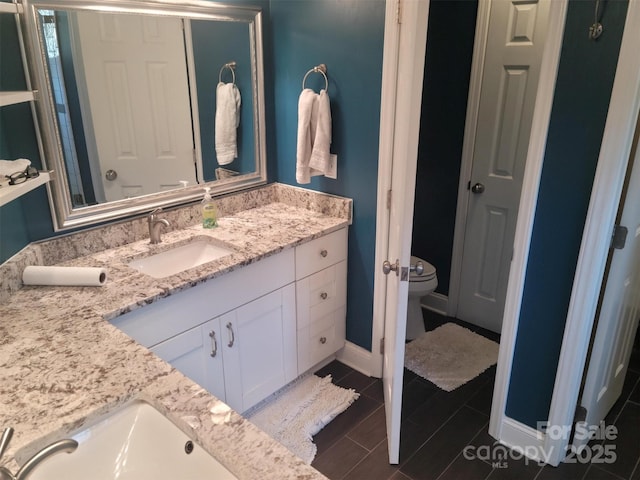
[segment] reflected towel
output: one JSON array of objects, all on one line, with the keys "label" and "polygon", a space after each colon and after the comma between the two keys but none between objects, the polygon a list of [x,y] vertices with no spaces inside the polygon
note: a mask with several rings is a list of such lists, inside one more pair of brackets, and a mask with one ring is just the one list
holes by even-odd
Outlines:
[{"label": "reflected towel", "polygon": [[241,96],[239,91],[235,84],[231,83],[224,83],[220,82],[217,87],[216,92],[215,138],[215,145],[217,160],[219,165],[225,165],[231,163],[237,156],[237,129],[239,125],[240,115]]},{"label": "reflected towel", "polygon": [[22,159],[10,160],[0,160],[0,179],[4,179],[4,177],[16,173],[25,171],[31,164],[31,160],[20,158]]},{"label": "reflected towel", "polygon": [[302,185],[310,182],[310,177],[325,174],[329,166],[331,135],[331,118],[329,97],[324,89],[319,95],[310,89],[305,89],[300,93],[298,108],[298,125],[296,171],[296,181]]}]

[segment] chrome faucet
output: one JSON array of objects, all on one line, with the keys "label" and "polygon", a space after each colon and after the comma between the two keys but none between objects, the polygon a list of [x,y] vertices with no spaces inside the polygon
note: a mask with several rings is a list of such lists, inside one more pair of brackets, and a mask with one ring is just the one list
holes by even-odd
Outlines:
[{"label": "chrome faucet", "polygon": [[157,208],[151,212],[148,216],[148,220],[150,240],[150,244],[157,244],[161,242],[161,226],[169,227],[170,223],[166,219],[158,218],[158,214],[162,213],[162,208]]},{"label": "chrome faucet", "polygon": [[[27,480],[33,470],[43,461],[54,454],[62,452],[71,453],[77,449],[78,443],[72,439],[64,439],[55,442],[45,447],[28,460],[18,471],[14,476],[6,467],[0,467],[0,480]],[[0,459],[11,439],[14,430],[10,427],[5,429],[0,440]]]}]

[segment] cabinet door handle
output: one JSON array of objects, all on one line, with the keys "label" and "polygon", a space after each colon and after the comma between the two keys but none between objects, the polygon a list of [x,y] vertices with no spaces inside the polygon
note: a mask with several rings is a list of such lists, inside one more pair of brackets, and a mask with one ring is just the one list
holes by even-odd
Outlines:
[{"label": "cabinet door handle", "polygon": [[326,249],[322,249],[320,252],[321,257],[326,258],[328,254],[328,251]]},{"label": "cabinet door handle", "polygon": [[322,300],[326,300],[328,297],[328,293],[326,292],[322,292],[320,295],[320,296]]},{"label": "cabinet door handle", "polygon": [[323,336],[324,337],[320,337],[320,342],[321,344],[325,344],[327,340],[327,338]]},{"label": "cabinet door handle", "polygon": [[226,326],[229,332],[230,339],[229,340],[228,346],[229,348],[233,347],[234,343],[234,334],[233,327],[231,322],[228,322]]},{"label": "cabinet door handle", "polygon": [[216,357],[217,353],[217,344],[215,332],[213,330],[209,332],[209,335],[211,339],[211,351],[210,356],[212,357]]}]

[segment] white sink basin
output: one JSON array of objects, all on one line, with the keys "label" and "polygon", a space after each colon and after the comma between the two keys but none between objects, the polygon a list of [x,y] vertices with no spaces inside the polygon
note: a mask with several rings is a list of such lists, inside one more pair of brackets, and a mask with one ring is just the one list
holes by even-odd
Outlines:
[{"label": "white sink basin", "polygon": [[198,445],[193,442],[193,450],[190,454],[186,453],[185,445],[190,439],[168,419],[148,404],[143,402],[136,402],[112,414],[93,426],[79,432],[71,437],[79,443],[77,450],[70,454],[60,453],[50,457],[37,466],[31,475],[29,480],[49,480],[53,479],[76,480],[162,480],[166,479],[197,480],[208,478],[225,480],[237,478]]},{"label": "white sink basin", "polygon": [[234,250],[212,243],[205,239],[200,239],[147,257],[131,261],[128,265],[133,268],[143,273],[155,278],[164,278],[184,271],[226,256],[232,254]]}]

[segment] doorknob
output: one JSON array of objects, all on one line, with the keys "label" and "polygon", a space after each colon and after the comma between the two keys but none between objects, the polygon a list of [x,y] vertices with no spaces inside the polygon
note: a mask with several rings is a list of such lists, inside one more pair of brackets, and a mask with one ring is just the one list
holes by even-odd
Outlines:
[{"label": "doorknob", "polygon": [[410,271],[414,272],[419,276],[421,276],[424,272],[424,266],[423,262],[419,261],[415,264],[411,264],[410,267]]},{"label": "doorknob", "polygon": [[471,188],[472,193],[476,194],[480,194],[484,192],[485,188],[485,186],[481,183],[475,183]]},{"label": "doorknob", "polygon": [[118,176],[116,171],[112,169],[108,169],[105,174],[105,178],[109,181],[114,181],[117,177]]},{"label": "doorknob", "polygon": [[394,264],[392,264],[387,260],[383,262],[382,270],[385,275],[388,275],[391,271],[395,271],[397,277],[399,274],[399,260],[397,259]]}]

